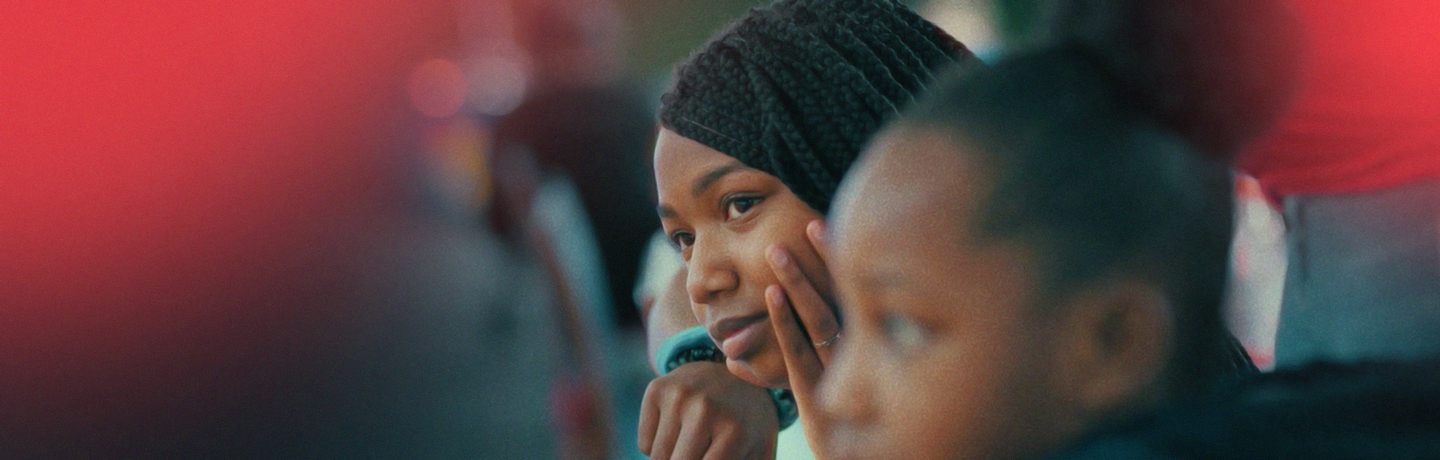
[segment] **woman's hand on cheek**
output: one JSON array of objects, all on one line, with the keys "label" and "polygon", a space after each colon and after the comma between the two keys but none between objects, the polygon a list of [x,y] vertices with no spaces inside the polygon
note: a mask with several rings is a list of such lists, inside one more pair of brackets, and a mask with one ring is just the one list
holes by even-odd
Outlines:
[{"label": "woman's hand on cheek", "polygon": [[[766,287],[765,298],[775,333],[786,363],[789,383],[795,397],[811,447],[823,445],[819,438],[829,433],[825,415],[818,412],[816,389],[826,366],[831,362],[835,344],[841,337],[841,325],[831,306],[816,289],[814,285],[801,271],[792,254],[780,246],[771,246],[766,253],[779,284]],[[807,225],[807,235],[823,262],[826,253],[823,244],[823,227],[818,220]]]},{"label": "woman's hand on cheek", "polygon": [[778,422],[775,406],[767,390],[750,384],[731,374],[723,363],[695,362],[683,365],[651,382],[643,398],[638,437],[640,451],[653,459],[701,460],[720,459],[774,459],[777,440]]}]

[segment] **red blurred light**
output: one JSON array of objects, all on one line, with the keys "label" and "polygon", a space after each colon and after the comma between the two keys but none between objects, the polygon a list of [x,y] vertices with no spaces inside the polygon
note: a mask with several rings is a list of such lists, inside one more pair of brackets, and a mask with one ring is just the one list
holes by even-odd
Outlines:
[{"label": "red blurred light", "polygon": [[443,118],[453,115],[459,111],[466,99],[466,84],[465,75],[458,65],[448,60],[440,59],[430,59],[421,64],[410,74],[409,93],[411,103],[415,109],[428,116],[436,118]]}]

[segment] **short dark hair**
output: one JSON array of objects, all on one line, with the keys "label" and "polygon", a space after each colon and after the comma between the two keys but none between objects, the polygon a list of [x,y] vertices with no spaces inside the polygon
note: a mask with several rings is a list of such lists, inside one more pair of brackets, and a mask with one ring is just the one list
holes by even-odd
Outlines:
[{"label": "short dark hair", "polygon": [[1185,394],[1200,390],[1235,368],[1230,355],[1222,352],[1230,339],[1221,321],[1220,307],[1228,270],[1228,256],[1233,227],[1233,187],[1230,169],[1220,159],[1204,155],[1145,108],[1142,95],[1131,94],[1099,61],[1079,47],[1059,47],[1009,58],[986,71],[973,71],[940,80],[929,97],[903,116],[901,127],[941,132],[976,155],[983,173],[995,180],[974,222],[972,238],[1016,240],[1038,250],[1045,266],[1042,301],[1053,300],[1081,284],[1109,274],[1137,274],[1160,285],[1175,309],[1178,337],[1171,374],[1173,388]]}]

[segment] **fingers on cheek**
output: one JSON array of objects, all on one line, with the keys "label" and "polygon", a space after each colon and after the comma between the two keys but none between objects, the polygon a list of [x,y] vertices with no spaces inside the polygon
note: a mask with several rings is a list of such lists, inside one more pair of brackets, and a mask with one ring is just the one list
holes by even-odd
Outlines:
[{"label": "fingers on cheek", "polygon": [[823,311],[816,319],[815,324],[811,330],[818,334],[825,334],[825,337],[819,340],[828,340],[840,331],[841,327],[833,313],[829,311]]},{"label": "fingers on cheek", "polygon": [[783,289],[778,285],[772,285],[767,287],[765,292],[766,302],[772,321],[776,336],[781,345],[789,351],[794,351],[793,346],[798,334],[798,326]]},{"label": "fingers on cheek", "polygon": [[769,285],[764,292],[767,305],[771,310],[772,317],[778,322],[783,322],[788,321],[787,317],[788,311],[784,291],[782,287],[778,285]]},{"label": "fingers on cheek", "polygon": [[773,245],[767,248],[766,255],[767,261],[770,267],[776,276],[779,282],[789,287],[793,286],[796,282],[799,274],[795,267],[793,260],[789,251],[780,245]]}]

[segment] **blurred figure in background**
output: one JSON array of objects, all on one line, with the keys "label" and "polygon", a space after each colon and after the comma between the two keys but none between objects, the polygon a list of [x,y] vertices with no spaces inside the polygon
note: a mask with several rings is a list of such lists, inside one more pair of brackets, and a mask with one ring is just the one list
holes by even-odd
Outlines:
[{"label": "blurred figure in background", "polygon": [[[611,0],[514,0],[498,3],[516,19],[507,36],[521,53],[526,76],[523,96],[515,108],[494,115],[493,147],[498,156],[534,158],[538,182],[533,210],[519,210],[519,214],[534,212],[551,237],[557,261],[568,280],[581,315],[576,326],[592,338],[596,349],[586,351],[607,383],[606,403],[617,406],[607,424],[618,426],[615,456],[636,456],[633,440],[640,394],[648,375],[641,358],[641,323],[631,296],[647,239],[660,226],[653,213],[655,203],[648,157],[654,131],[653,109],[648,97],[626,77],[625,26]],[[501,198],[488,217],[497,219],[501,233],[510,232],[505,222],[516,204]],[[504,180],[502,171],[496,171],[495,181]]]},{"label": "blurred figure in background", "polygon": [[[1285,111],[1273,132],[1250,147],[1238,159],[1237,168],[1255,177],[1269,198],[1283,208],[1289,257],[1275,347],[1275,361],[1278,366],[1297,366],[1313,360],[1353,361],[1435,356],[1440,350],[1440,291],[1433,288],[1440,280],[1440,213],[1435,183],[1440,179],[1440,127],[1440,85],[1440,46],[1426,37],[1440,25],[1440,6],[1433,2],[1398,0],[1374,2],[1289,0],[1285,4],[1299,22],[1300,45],[1307,49],[1302,63],[1295,66],[1303,79],[1297,94],[1280,102],[1251,98],[1217,102],[1210,110],[1223,113],[1242,108],[1232,103]],[[1001,30],[1009,42],[1023,41],[1054,1],[997,0]],[[1255,72],[1238,65],[1234,80],[1243,81]],[[1259,35],[1235,43],[1263,43]],[[1259,72],[1275,66],[1259,63],[1252,67]],[[1201,70],[1212,63],[1199,62],[1187,64]],[[1236,24],[1248,25],[1256,22],[1237,17]]]},{"label": "blurred figure in background", "polygon": [[[564,332],[557,279],[537,260],[535,243],[501,236],[437,200],[486,205],[489,185],[463,197],[434,173],[449,153],[469,153],[474,174],[485,168],[487,125],[466,114],[466,78],[492,78],[494,68],[463,69],[455,13],[478,3],[441,1],[317,2],[284,5],[246,1],[210,5],[164,1],[140,7],[89,2],[61,5],[17,5],[0,18],[4,67],[0,136],[5,167],[0,173],[0,292],[0,370],[0,450],[6,458],[541,458],[557,456],[559,439],[596,439],[593,428],[570,429],[555,422],[586,402],[555,401],[561,366],[573,362],[574,335]],[[518,171],[496,165],[507,178]]]},{"label": "blurred figure in background", "polygon": [[1373,359],[1405,359],[1440,355],[1440,205],[1440,55],[1440,45],[1432,36],[1440,27],[1440,3],[1428,1],[1289,0],[1302,25],[1307,50],[1302,86],[1297,102],[1275,131],[1241,158],[1240,168],[1256,177],[1269,198],[1283,207],[1289,258],[1275,347],[1277,366],[1297,366],[1316,359],[1352,362]]},{"label": "blurred figure in background", "polygon": [[623,25],[610,0],[513,0],[518,42],[529,57],[530,77],[523,103],[500,118],[494,132],[497,149],[522,149],[535,157],[546,171],[561,174],[574,185],[583,204],[584,218],[593,232],[602,266],[590,268],[601,280],[603,298],[586,300],[604,313],[601,327],[639,330],[640,322],[630,296],[646,242],[659,225],[653,212],[655,202],[648,157],[654,131],[653,107],[643,91],[628,84],[624,78]]}]

